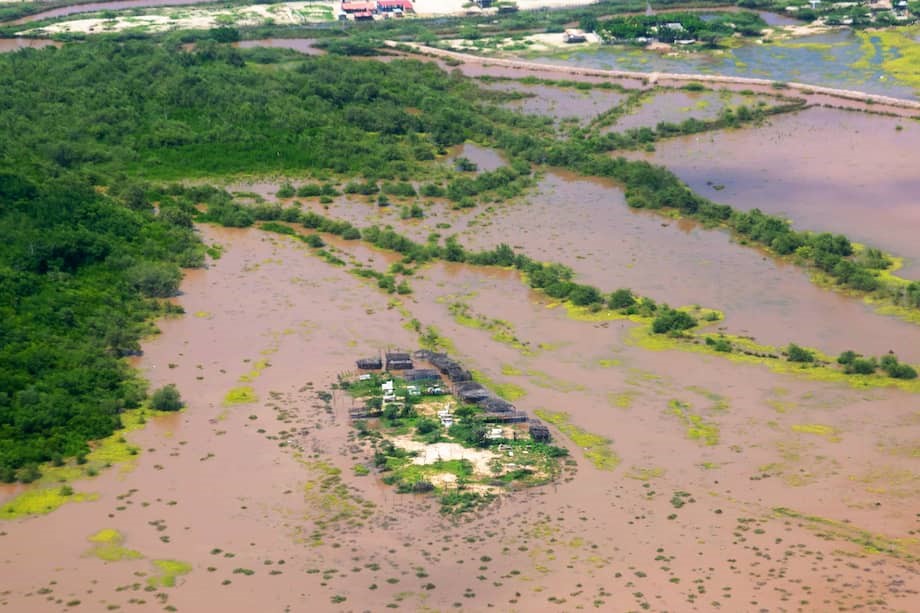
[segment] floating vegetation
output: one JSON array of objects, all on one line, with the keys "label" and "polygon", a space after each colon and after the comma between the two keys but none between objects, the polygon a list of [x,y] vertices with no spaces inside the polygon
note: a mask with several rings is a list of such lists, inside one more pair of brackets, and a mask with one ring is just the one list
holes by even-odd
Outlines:
[{"label": "floating vegetation", "polygon": [[791,429],[797,432],[817,435],[822,437],[831,442],[840,442],[840,438],[838,429],[834,427],[820,424],[794,424]]},{"label": "floating vegetation", "polygon": [[608,402],[615,408],[627,409],[631,408],[635,400],[640,394],[636,391],[627,391],[623,392],[612,392],[608,393]]},{"label": "floating vegetation", "polygon": [[642,467],[632,466],[626,474],[625,477],[645,482],[661,477],[665,474],[665,469],[658,467],[650,467],[646,468]]},{"label": "floating vegetation", "polygon": [[257,402],[258,398],[252,386],[239,386],[228,391],[223,400],[223,406],[231,406],[245,404],[249,404]]},{"label": "floating vegetation", "polygon": [[499,383],[491,379],[480,371],[472,371],[474,380],[480,383],[486,387],[494,391],[499,397],[510,402],[513,402],[525,396],[526,392],[521,386],[511,383]]},{"label": "floating vegetation", "polygon": [[119,531],[112,529],[103,529],[88,538],[95,545],[89,550],[88,554],[106,561],[112,562],[129,559],[139,559],[143,557],[142,553],[123,547],[124,537]]},{"label": "floating vegetation", "polygon": [[564,412],[557,412],[546,410],[538,409],[534,412],[542,419],[554,425],[576,445],[581,448],[586,458],[597,468],[601,470],[613,470],[620,464],[621,459],[611,448],[612,441],[602,436],[588,432],[570,422],[570,416]]},{"label": "floating vegetation", "polygon": [[271,363],[266,359],[262,359],[257,361],[249,372],[239,377],[238,381],[242,383],[248,383],[253,381],[259,377],[265,368],[269,367]]},{"label": "floating vegetation", "polygon": [[916,561],[920,552],[920,538],[894,538],[869,532],[847,523],[817,516],[807,515],[782,506],[772,510],[777,517],[801,521],[803,526],[813,531],[819,536],[823,538],[846,541],[860,546],[863,552],[874,554],[883,554],[910,561]]},{"label": "floating vegetation", "polygon": [[691,408],[689,404],[676,400],[671,400],[668,405],[670,413],[678,417],[685,425],[687,429],[686,434],[687,438],[699,441],[708,446],[718,445],[720,436],[718,425],[711,423],[707,423],[702,416],[692,414],[688,411]]},{"label": "floating vegetation", "polygon": [[151,561],[159,573],[147,578],[148,586],[156,588],[159,587],[174,587],[178,577],[183,576],[191,572],[193,568],[192,565],[182,561],[167,559],[159,559]]}]

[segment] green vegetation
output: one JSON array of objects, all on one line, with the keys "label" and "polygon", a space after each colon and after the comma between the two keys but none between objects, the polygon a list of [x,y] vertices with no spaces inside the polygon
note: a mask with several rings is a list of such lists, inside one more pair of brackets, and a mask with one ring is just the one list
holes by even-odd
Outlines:
[{"label": "green vegetation", "polygon": [[568,413],[537,409],[536,413],[538,417],[554,425],[576,445],[581,448],[586,458],[597,468],[601,470],[613,470],[621,463],[621,458],[612,450],[610,440],[602,436],[590,433],[571,423]]},{"label": "green vegetation", "polygon": [[150,402],[152,409],[159,411],[179,411],[184,405],[177,387],[173,384],[169,384],[158,389],[152,394]]},{"label": "green vegetation", "polygon": [[756,13],[743,11],[720,14],[713,19],[703,20],[698,13],[683,12],[677,13],[661,13],[653,15],[632,15],[624,17],[615,17],[597,24],[597,31],[606,42],[638,43],[637,39],[649,39],[653,38],[666,43],[672,43],[678,40],[696,40],[711,46],[716,46],[723,39],[737,34],[750,37],[758,37],[767,26],[766,22]]}]

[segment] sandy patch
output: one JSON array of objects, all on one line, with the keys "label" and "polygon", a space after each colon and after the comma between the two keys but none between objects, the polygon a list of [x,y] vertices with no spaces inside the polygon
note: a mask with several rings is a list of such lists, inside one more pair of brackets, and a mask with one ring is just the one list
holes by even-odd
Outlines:
[{"label": "sandy patch", "polygon": [[466,448],[459,444],[443,442],[432,444],[428,444],[401,437],[393,440],[394,445],[406,450],[418,452],[418,456],[412,459],[414,464],[425,465],[433,464],[439,461],[460,460],[469,460],[477,473],[490,474],[489,463],[495,456],[489,451]]},{"label": "sandy patch", "polygon": [[328,2],[292,2],[268,5],[256,5],[231,8],[184,8],[174,7],[159,9],[146,15],[124,15],[113,19],[99,18],[87,18],[64,21],[46,26],[42,28],[23,31],[17,34],[58,33],[70,32],[86,34],[121,31],[136,28],[152,31],[163,31],[181,29],[208,29],[223,25],[252,26],[271,23],[285,25],[291,25],[332,21],[340,3]]}]

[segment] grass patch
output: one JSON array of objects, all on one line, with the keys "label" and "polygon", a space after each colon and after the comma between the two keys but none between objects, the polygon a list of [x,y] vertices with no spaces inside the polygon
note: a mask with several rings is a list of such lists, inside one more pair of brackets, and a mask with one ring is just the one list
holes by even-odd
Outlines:
[{"label": "grass patch", "polygon": [[521,387],[512,383],[498,383],[488,377],[479,371],[472,371],[474,380],[495,392],[500,397],[510,402],[514,402],[526,395],[526,391]]},{"label": "grass patch", "polygon": [[178,577],[183,576],[191,572],[192,565],[181,561],[168,559],[159,559],[151,561],[158,571],[158,573],[148,578],[147,581],[148,585],[155,588],[162,587],[174,587]]},{"label": "grass patch", "polygon": [[686,427],[686,435],[688,439],[700,441],[707,446],[713,446],[718,444],[720,436],[718,425],[711,423],[707,423],[702,416],[689,413],[690,405],[677,400],[671,400],[668,405],[671,414],[675,415],[683,422]]},{"label": "grass patch", "polygon": [[611,441],[605,437],[588,432],[570,422],[570,416],[564,412],[556,412],[540,409],[534,412],[543,420],[552,424],[564,434],[576,445],[581,448],[586,458],[597,468],[601,470],[613,470],[620,464],[621,459],[610,447]]},{"label": "grass patch", "polygon": [[88,553],[93,556],[106,561],[112,562],[129,559],[139,559],[143,557],[141,553],[135,550],[128,549],[123,546],[124,538],[122,534],[118,531],[113,529],[103,529],[88,538],[95,545]]},{"label": "grass patch", "polygon": [[831,442],[838,442],[841,440],[839,436],[839,432],[835,427],[819,424],[792,424],[792,430],[796,432],[803,433],[812,434],[820,436]]},{"label": "grass patch", "polygon": [[228,391],[223,400],[223,406],[232,406],[244,404],[249,404],[257,402],[258,398],[252,386],[238,386]]}]

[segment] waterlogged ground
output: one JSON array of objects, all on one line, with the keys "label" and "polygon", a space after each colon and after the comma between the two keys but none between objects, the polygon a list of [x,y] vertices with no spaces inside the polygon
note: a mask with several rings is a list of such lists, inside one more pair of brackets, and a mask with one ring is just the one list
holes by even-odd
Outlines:
[{"label": "waterlogged ground", "polygon": [[848,28],[825,33],[773,41],[768,43],[750,42],[736,48],[707,52],[664,52],[617,45],[606,45],[591,50],[567,52],[533,59],[539,62],[607,69],[655,72],[717,74],[816,84],[904,98],[916,98],[915,83],[899,80],[884,67],[884,45],[880,38],[871,36],[868,42]]},{"label": "waterlogged ground", "polygon": [[[414,293],[397,299],[347,271],[358,264],[384,272],[398,258],[358,242],[323,237],[344,266],[329,264],[299,241],[256,229],[230,230],[202,226],[203,238],[224,252],[208,269],[187,273],[179,299],[187,315],[159,322],[161,334],[147,341],[137,365],[154,386],[176,382],[189,406],[182,414],[147,417],[145,425],[115,438],[118,465],[90,479],[87,467],[66,467],[74,493],[51,515],[23,517],[22,487],[0,488],[0,606],[11,611],[112,610],[247,611],[348,610],[657,610],[918,610],[917,558],[920,554],[920,415],[915,394],[891,388],[860,388],[695,351],[648,336],[642,324],[601,318],[579,320],[525,285],[514,270],[433,262],[408,279]],[[719,326],[768,344],[796,342],[832,353],[848,348],[877,355],[893,348],[905,361],[920,362],[920,327],[874,313],[858,301],[815,287],[801,271],[739,245],[723,232],[627,208],[619,186],[547,168],[535,189],[519,200],[457,211],[442,199],[424,203],[424,219],[401,219],[401,200],[386,208],[362,196],[340,196],[324,207],[313,198],[283,200],[364,226],[383,222],[420,241],[433,232],[452,233],[468,246],[487,248],[504,241],[538,259],[567,263],[581,279],[609,291],[624,286],[674,305],[697,303],[727,312]],[[432,498],[397,494],[374,474],[359,476],[354,467],[368,465],[348,421],[349,398],[331,387],[339,373],[353,369],[353,360],[391,347],[416,348],[412,320],[437,329],[451,353],[524,411],[542,416],[572,458],[564,476],[552,485],[510,493],[483,511],[454,520],[443,517]],[[915,259],[906,229],[918,227],[911,211],[909,159],[916,127],[868,115],[815,109],[756,128],[658,143],[655,156],[704,194],[745,209],[754,206],[789,215],[799,227],[846,232]],[[506,162],[495,151],[469,144],[444,156],[442,164],[463,155],[488,170]],[[274,200],[281,178],[232,184],[231,189]],[[751,186],[783,184],[776,209],[750,200]],[[59,484],[45,483],[48,498],[60,497]],[[830,149],[827,162],[813,149],[819,141]],[[720,148],[723,155],[697,160],[708,148]],[[822,184],[835,199],[820,198]]]},{"label": "waterlogged ground", "polygon": [[855,240],[875,246],[906,258],[903,274],[914,279],[920,278],[920,243],[917,239],[917,230],[920,226],[920,178],[912,160],[914,152],[920,150],[920,124],[914,121],[820,108],[770,118],[762,127],[739,130],[727,130],[673,139],[656,145],[656,152],[641,156],[650,161],[667,166],[698,193],[740,209],[759,208],[763,211],[788,217],[799,227],[843,233]]},{"label": "waterlogged ground", "polygon": [[[914,565],[917,494],[916,452],[920,422],[907,394],[889,390],[860,390],[772,373],[765,368],[677,351],[649,351],[637,343],[633,324],[577,322],[526,288],[512,271],[434,264],[412,281],[415,292],[399,307],[379,290],[308,253],[299,243],[255,230],[205,230],[206,238],[224,245],[224,256],[209,269],[190,274],[183,285],[186,317],[161,323],[162,334],[148,342],[139,365],[155,385],[177,382],[190,407],[128,436],[141,451],[131,472],[111,470],[94,479],[73,481],[75,490],[99,495],[95,501],[67,504],[49,516],[4,522],[0,559],[7,569],[2,603],[13,610],[129,608],[195,610],[296,610],[308,603],[324,610],[366,610],[392,604],[407,609],[571,610],[578,607],[614,610],[694,610],[796,607],[819,610],[883,601],[890,609],[911,610],[918,602]],[[453,341],[455,354],[507,393],[514,390],[518,407],[547,416],[578,469],[553,486],[511,494],[482,513],[454,522],[443,519],[430,499],[395,494],[372,475],[356,477],[352,466],[366,461],[350,441],[346,398],[334,391],[328,403],[318,397],[356,357],[390,346],[413,347],[415,339],[402,325],[411,315]],[[342,243],[339,256],[382,268],[390,258],[353,243]],[[502,322],[506,335],[458,321],[449,307],[459,301],[477,318]]]}]

